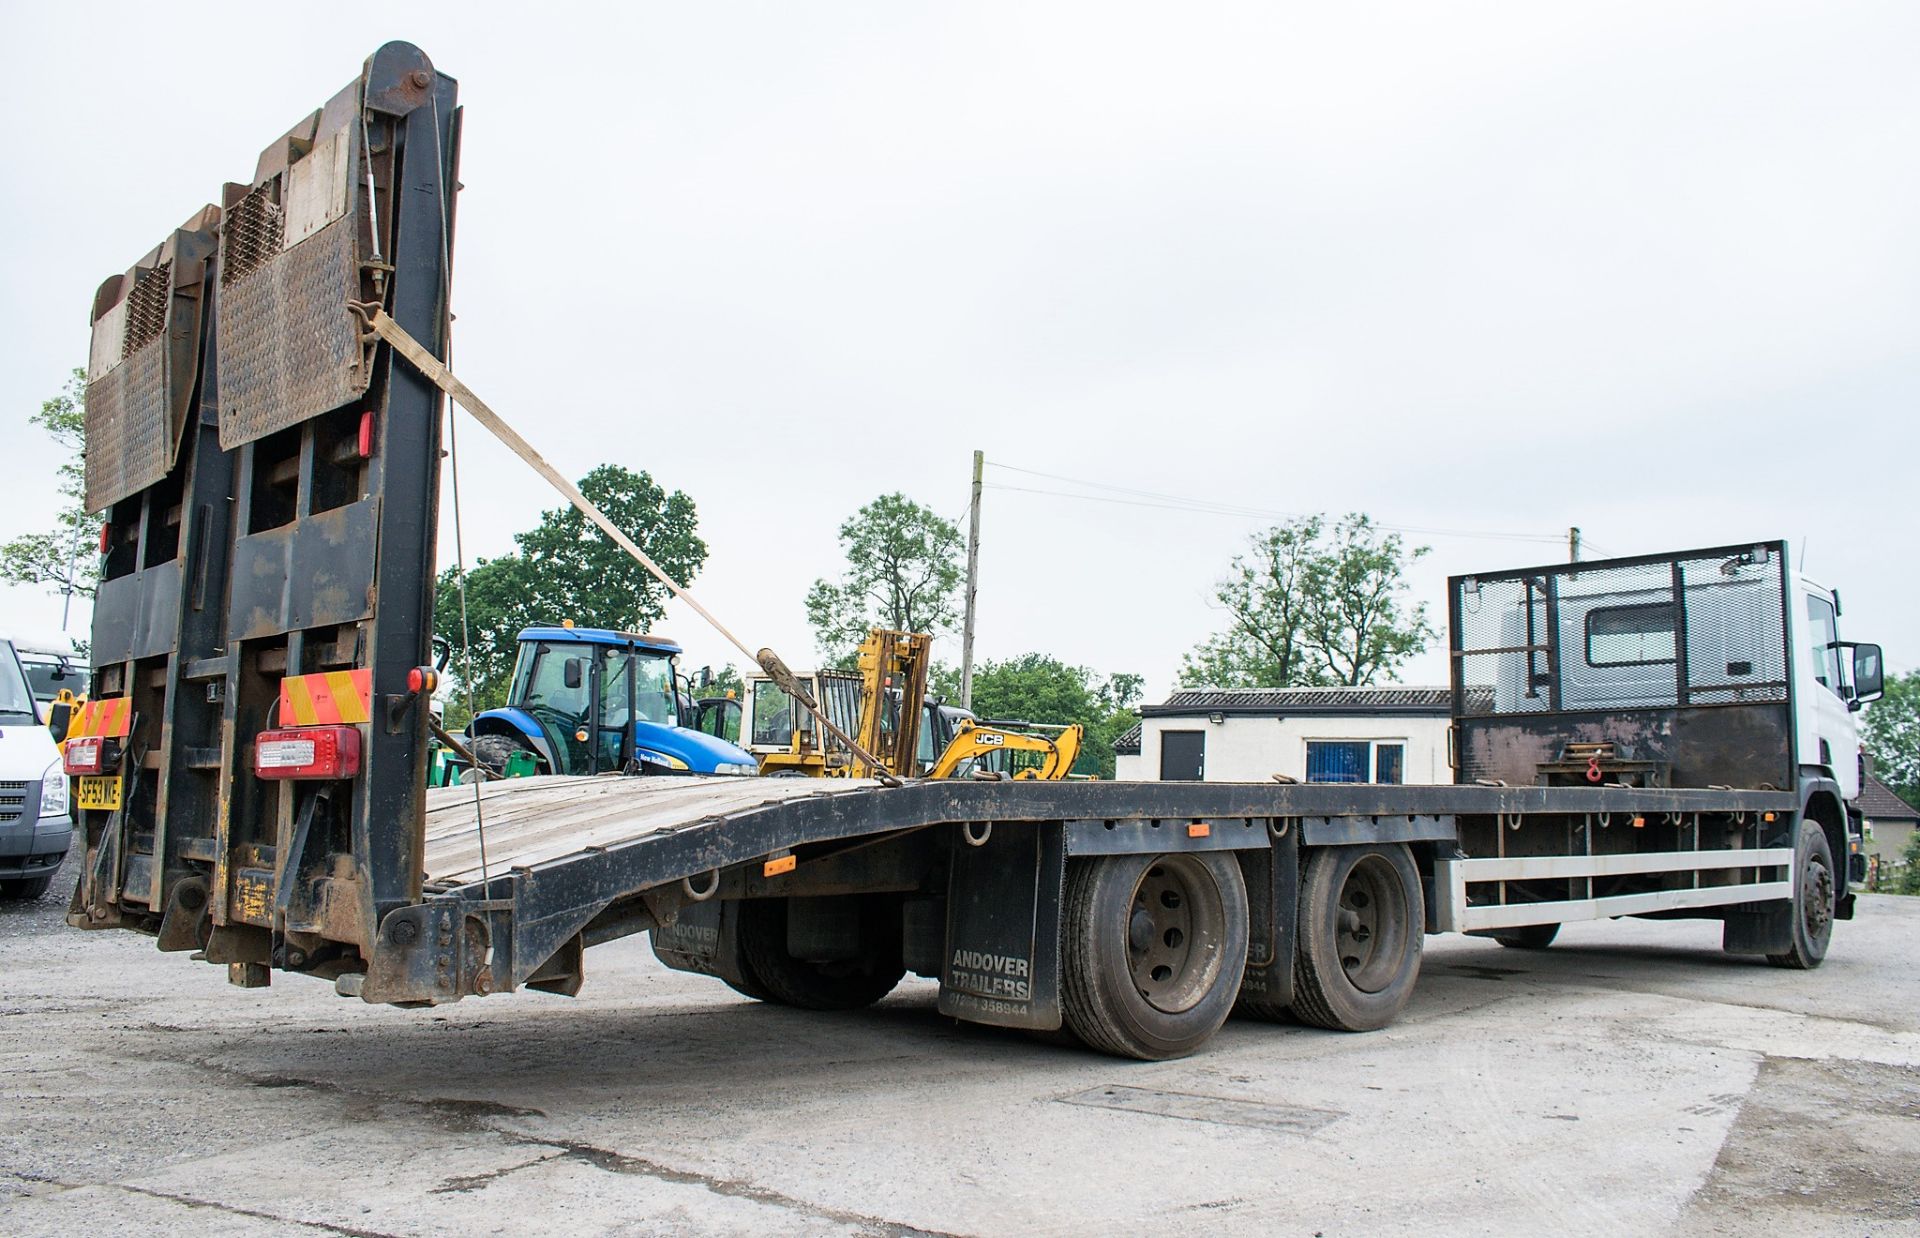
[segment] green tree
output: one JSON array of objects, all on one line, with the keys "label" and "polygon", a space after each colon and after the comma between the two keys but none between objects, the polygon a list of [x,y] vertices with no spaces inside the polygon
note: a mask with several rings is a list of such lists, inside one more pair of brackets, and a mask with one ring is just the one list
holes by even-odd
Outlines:
[{"label": "green tree", "polygon": [[85,370],[74,368],[63,392],[43,402],[39,412],[30,417],[30,423],[43,429],[68,456],[55,471],[59,504],[51,530],[20,535],[0,546],[0,577],[9,583],[48,586],[57,594],[71,587],[73,595],[88,599],[94,595],[99,573],[98,548],[102,518],[87,513],[84,506]]},{"label": "green tree", "polygon": [[[517,652],[518,633],[528,626],[555,618],[538,600],[538,574],[527,560],[511,554],[479,562],[465,574],[465,621],[462,625],[460,582],[456,567],[444,568],[436,583],[434,633],[451,648],[449,671],[471,687],[473,708],[482,711],[504,705]],[[447,708],[448,725],[468,721],[466,691],[457,692]]]},{"label": "green tree", "polygon": [[1872,760],[1875,775],[1899,796],[1911,803],[1920,802],[1920,732],[1920,670],[1888,679],[1885,684],[1885,695],[1865,708],[1862,728],[1863,738]]},{"label": "green tree", "polygon": [[1380,674],[1391,674],[1407,658],[1422,651],[1434,634],[1423,602],[1408,610],[1403,601],[1405,568],[1431,551],[1423,546],[1407,550],[1399,534],[1383,534],[1366,514],[1352,513],[1332,529],[1328,548],[1317,566],[1313,604],[1307,608],[1307,639],[1334,685],[1361,686],[1373,683]]},{"label": "green tree", "polygon": [[1900,882],[1897,892],[1908,895],[1920,895],[1920,831],[1917,831],[1909,840],[1903,854],[1904,866],[1900,875]]},{"label": "green tree", "polygon": [[1141,676],[1122,673],[1104,679],[1086,667],[1069,665],[1050,655],[1031,652],[1008,660],[983,662],[975,671],[973,709],[981,718],[1058,725],[1079,724],[1085,728],[1085,742],[1072,772],[1112,779],[1114,772],[1113,740],[1138,719],[1133,707],[1140,696]]},{"label": "green tree", "polygon": [[873,626],[937,635],[952,626],[958,616],[964,540],[956,524],[898,493],[879,496],[842,524],[838,534],[846,555],[848,570],[838,583],[817,579],[806,596],[807,614],[823,659],[844,664]]},{"label": "green tree", "polygon": [[[434,631],[452,647],[451,671],[457,676],[471,659],[476,705],[482,710],[504,704],[520,631],[527,626],[570,619],[582,626],[642,631],[662,617],[669,591],[571,506],[543,511],[535,528],[515,536],[518,553],[480,561],[466,575],[464,629],[456,571],[449,567],[437,581]],[[646,473],[604,464],[580,479],[579,489],[677,581],[688,584],[706,560],[707,546],[698,536],[694,501],[680,491],[667,492]]]},{"label": "green tree", "polygon": [[1404,604],[1405,566],[1429,553],[1426,547],[1407,549],[1398,534],[1383,534],[1367,515],[1355,513],[1329,527],[1322,516],[1304,516],[1250,537],[1251,552],[1234,557],[1228,577],[1217,585],[1215,596],[1230,620],[1225,630],[1207,639],[1182,659],[1181,685],[1223,688],[1369,685],[1423,649],[1434,634],[1423,604],[1409,609]]}]

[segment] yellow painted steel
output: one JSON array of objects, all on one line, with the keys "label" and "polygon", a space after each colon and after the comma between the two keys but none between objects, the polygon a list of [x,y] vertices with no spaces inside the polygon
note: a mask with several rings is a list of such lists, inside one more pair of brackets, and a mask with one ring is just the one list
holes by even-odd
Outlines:
[{"label": "yellow painted steel", "polygon": [[1043,754],[1040,766],[1018,771],[1012,775],[1017,780],[1062,780],[1068,777],[1084,742],[1084,728],[1077,724],[1065,727],[1053,734],[1007,729],[962,720],[953,739],[925,776],[936,779],[953,777],[961,765],[970,759],[985,757],[997,752],[1022,751]]}]

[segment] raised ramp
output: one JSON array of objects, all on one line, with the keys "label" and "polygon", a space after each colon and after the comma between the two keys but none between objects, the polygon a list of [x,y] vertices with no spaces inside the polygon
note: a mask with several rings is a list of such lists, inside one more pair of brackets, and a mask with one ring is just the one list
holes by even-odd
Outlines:
[{"label": "raised ramp", "polygon": [[474,785],[437,788],[427,792],[424,870],[428,887],[462,885],[481,880],[481,828],[483,824],[487,871],[495,876],[600,848],[673,832],[717,818],[781,804],[865,793],[881,785],[872,780],[740,777],[602,777],[547,777],[501,780],[480,785],[478,812]]}]

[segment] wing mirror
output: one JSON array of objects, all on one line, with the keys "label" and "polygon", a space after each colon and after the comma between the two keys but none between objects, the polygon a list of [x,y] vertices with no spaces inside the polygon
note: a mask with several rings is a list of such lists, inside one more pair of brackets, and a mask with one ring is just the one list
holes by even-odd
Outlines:
[{"label": "wing mirror", "polygon": [[567,658],[563,665],[563,683],[567,689],[579,689],[583,684],[582,659],[576,658]]},{"label": "wing mirror", "polygon": [[1855,708],[1884,696],[1884,671],[1881,647],[1876,644],[1859,643],[1853,645],[1853,699],[1849,707]]}]

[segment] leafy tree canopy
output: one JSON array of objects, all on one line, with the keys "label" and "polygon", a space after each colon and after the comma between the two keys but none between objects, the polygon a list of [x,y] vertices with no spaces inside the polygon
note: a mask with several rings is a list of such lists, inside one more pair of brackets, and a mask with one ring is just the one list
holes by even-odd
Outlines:
[{"label": "leafy tree canopy", "polygon": [[[522,628],[569,619],[582,626],[644,631],[661,618],[669,592],[572,506],[542,512],[537,527],[514,536],[520,552],[478,562],[466,575],[464,631],[456,569],[448,568],[437,581],[434,632],[452,646],[451,672],[459,676],[470,657],[477,707],[483,710],[504,703]],[[601,465],[581,479],[579,488],[668,573],[685,585],[706,561],[707,547],[698,536],[694,502],[681,491],[667,492],[647,474],[615,465]]]},{"label": "leafy tree canopy", "polygon": [[1865,708],[1863,715],[1863,739],[1871,757],[1876,776],[1898,795],[1909,803],[1920,803],[1920,670],[1888,679],[1885,684],[1885,695]]},{"label": "leafy tree canopy", "polygon": [[49,587],[50,592],[61,593],[71,584],[74,595],[90,599],[95,593],[100,567],[97,552],[102,518],[87,513],[84,506],[85,370],[75,368],[63,392],[43,402],[40,411],[30,417],[30,423],[44,430],[68,456],[55,472],[60,503],[47,530],[20,535],[0,545],[0,578],[10,583]]},{"label": "leafy tree canopy", "polygon": [[1405,607],[1405,567],[1428,553],[1427,547],[1407,549],[1398,534],[1384,534],[1367,516],[1356,512],[1329,526],[1322,516],[1303,517],[1252,536],[1248,553],[1234,557],[1228,577],[1218,584],[1215,597],[1228,615],[1228,626],[1184,656],[1180,680],[1183,686],[1230,688],[1367,685],[1393,673],[1407,658],[1423,650],[1435,633],[1423,605]]},{"label": "leafy tree canopy", "polygon": [[986,661],[974,670],[973,709],[983,719],[1013,720],[1054,725],[1081,724],[1086,730],[1084,746],[1072,772],[1112,779],[1114,771],[1113,741],[1139,719],[1135,707],[1141,694],[1142,676],[1122,673],[1103,678],[1086,667],[1068,665],[1049,655],[1032,652],[1002,661]]},{"label": "leafy tree canopy", "polygon": [[848,566],[839,582],[817,579],[807,594],[805,607],[824,661],[847,665],[858,645],[874,627],[938,635],[952,627],[958,617],[964,539],[957,525],[899,493],[879,496],[846,521],[838,531]]}]

